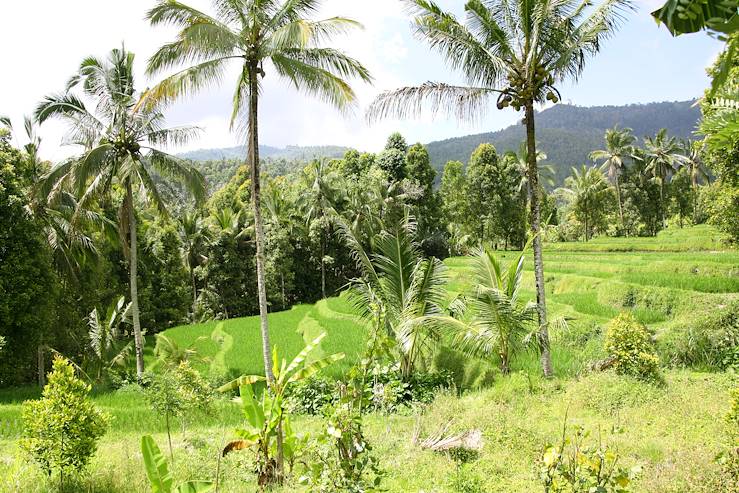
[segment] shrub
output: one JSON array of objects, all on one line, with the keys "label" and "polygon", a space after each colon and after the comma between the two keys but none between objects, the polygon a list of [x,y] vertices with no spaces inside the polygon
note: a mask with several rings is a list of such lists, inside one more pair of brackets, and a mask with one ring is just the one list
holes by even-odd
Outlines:
[{"label": "shrub", "polygon": [[660,349],[662,353],[671,364],[713,370],[730,370],[739,371],[739,301],[735,301],[711,311],[695,320],[672,328],[660,342]]},{"label": "shrub", "polygon": [[335,382],[321,375],[315,375],[315,376],[296,382],[287,389],[285,403],[286,408],[290,413],[316,415],[321,414],[326,407],[334,403],[337,398],[336,394],[337,390]]},{"label": "shrub", "polygon": [[544,488],[545,493],[628,493],[633,479],[640,473],[640,468],[636,467],[629,470],[618,465],[619,455],[600,441],[595,445],[585,443],[590,434],[581,427],[577,426],[573,437],[567,437],[566,428],[558,445],[546,445],[539,462],[539,476]]},{"label": "shrub", "polygon": [[96,450],[98,440],[106,431],[109,420],[108,415],[99,411],[88,398],[91,387],[76,377],[74,368],[69,361],[61,357],[56,357],[53,362],[53,369],[49,376],[47,385],[43,391],[42,397],[38,400],[24,402],[22,413],[24,425],[23,434],[20,445],[42,468],[48,474],[58,470],[62,484],[66,474],[79,472],[83,470]]},{"label": "shrub", "polygon": [[614,360],[613,365],[617,373],[624,374],[647,380],[662,380],[659,371],[659,359],[655,353],[652,341],[652,335],[647,328],[636,319],[631,312],[623,312],[610,322],[606,334],[605,349]]}]

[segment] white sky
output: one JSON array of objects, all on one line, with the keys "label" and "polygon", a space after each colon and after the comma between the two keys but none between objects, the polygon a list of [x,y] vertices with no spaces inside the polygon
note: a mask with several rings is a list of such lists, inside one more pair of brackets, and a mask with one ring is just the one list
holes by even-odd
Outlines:
[{"label": "white sky", "polygon": [[[325,0],[322,17],[338,15],[354,18],[364,24],[365,29],[337,39],[335,44],[368,66],[375,79],[374,86],[354,83],[361,103],[352,116],[341,115],[322,102],[305,97],[269,73],[264,81],[265,91],[260,108],[260,140],[264,145],[344,145],[370,151],[380,150],[389,133],[399,129],[410,142],[423,142],[500,129],[515,122],[520,117],[512,111],[492,111],[483,121],[468,125],[445,121],[385,121],[368,127],[363,118],[365,108],[381,90],[428,81],[459,82],[459,77],[447,70],[438,56],[412,37],[409,20],[399,0]],[[17,129],[21,129],[23,114],[30,114],[44,95],[62,90],[66,81],[84,57],[90,55],[102,56],[125,40],[126,49],[137,53],[138,88],[143,89],[157,81],[144,78],[145,61],[162,44],[173,39],[175,30],[162,27],[152,28],[144,19],[145,12],[155,4],[153,0],[27,0],[4,5],[0,39],[3,72],[0,76],[0,115],[10,116]],[[716,57],[721,45],[702,33],[673,39],[663,26],[659,28],[647,13],[662,0],[639,0],[640,9],[604,48],[598,58],[591,61],[578,84],[562,88],[564,100],[581,105],[621,104],[690,99],[699,95],[707,84],[704,68]],[[204,128],[202,137],[185,148],[172,151],[229,146],[241,143],[228,130],[229,107],[235,79],[234,75],[225,79],[222,85],[172,107],[168,114],[170,125],[193,124]],[[70,154],[74,150],[60,147],[64,129],[59,122],[47,122],[41,129],[43,158],[56,159]],[[460,13],[464,2],[460,0],[439,0],[440,5]],[[190,5],[208,11],[210,0],[184,0]],[[24,143],[24,136],[18,131],[18,144]]]}]

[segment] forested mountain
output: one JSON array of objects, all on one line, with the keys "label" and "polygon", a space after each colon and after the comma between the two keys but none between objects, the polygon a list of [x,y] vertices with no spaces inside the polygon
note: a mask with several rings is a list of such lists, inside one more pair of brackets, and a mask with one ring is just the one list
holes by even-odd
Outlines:
[{"label": "forested mountain", "polygon": [[[566,176],[570,174],[571,167],[590,162],[588,156],[591,151],[603,148],[605,130],[615,125],[632,128],[640,142],[644,136],[653,135],[661,128],[667,128],[669,134],[682,138],[691,138],[700,118],[700,109],[694,106],[694,101],[684,101],[614,106],[584,107],[560,104],[538,113],[536,118],[538,147],[548,156],[547,162],[553,165],[556,171],[556,183],[561,184]],[[426,144],[433,166],[440,172],[447,161],[456,160],[466,163],[474,150],[482,143],[492,143],[500,153],[517,149],[525,137],[525,128],[519,124],[498,131],[449,139]]]},{"label": "forested mountain", "polygon": [[[264,159],[266,158],[308,161],[317,157],[330,157],[328,158],[341,157],[349,148],[338,146],[289,146],[282,148],[260,145],[260,157]],[[231,160],[229,159],[245,160],[246,152],[245,146],[237,146],[235,147],[212,149],[200,149],[179,154],[180,157],[196,161]]]},{"label": "forested mountain", "polygon": [[[666,128],[669,135],[684,138],[692,137],[700,117],[700,109],[694,106],[694,101],[685,101],[613,106],[583,107],[564,104],[559,104],[538,113],[536,121],[538,146],[547,154],[547,162],[555,167],[555,183],[560,186],[573,167],[590,162],[588,156],[591,151],[603,148],[605,130],[615,125],[632,128],[640,142],[645,136],[654,135],[660,128]],[[437,171],[437,184],[444,166],[450,159],[467,163],[473,151],[482,143],[492,143],[501,154],[510,150],[517,150],[525,135],[525,128],[520,123],[495,132],[464,136],[426,144],[433,166]],[[349,148],[338,146],[290,146],[283,148],[260,146],[260,155],[264,162],[264,171],[273,176],[285,174],[317,157],[340,158]],[[245,151],[243,146],[229,148],[196,150],[179,155],[184,158],[202,162],[198,167],[206,177],[211,191],[215,191],[228,181],[244,161]]]}]

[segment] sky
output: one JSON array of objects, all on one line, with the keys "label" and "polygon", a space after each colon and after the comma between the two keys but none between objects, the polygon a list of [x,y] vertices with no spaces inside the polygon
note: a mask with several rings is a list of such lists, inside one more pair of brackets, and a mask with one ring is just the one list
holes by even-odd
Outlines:
[{"label": "sky", "polygon": [[[381,150],[389,133],[400,131],[409,142],[427,142],[471,134],[498,130],[516,122],[521,117],[511,109],[500,111],[493,109],[478,122],[462,124],[439,117],[404,121],[387,120],[369,125],[363,116],[367,107],[381,91],[430,81],[460,83],[461,77],[446,67],[439,55],[413,36],[408,13],[400,0],[325,0],[318,18],[341,16],[357,19],[364,27],[336,39],[334,44],[362,62],[374,76],[374,84],[353,83],[359,102],[350,114],[342,114],[321,101],[306,96],[268,72],[263,82],[264,91],[260,104],[260,144],[275,146],[342,145],[372,152]],[[102,56],[122,43],[136,54],[137,86],[141,89],[155,84],[158,79],[148,79],[144,73],[146,61],[160,45],[173,39],[176,31],[168,27],[150,27],[144,16],[155,0],[27,0],[3,6],[3,27],[0,31],[1,57],[3,72],[0,76],[0,115],[9,116],[18,130],[22,129],[23,115],[30,114],[45,94],[59,92],[85,56]],[[582,106],[616,105],[693,99],[709,84],[705,71],[722,48],[719,42],[702,33],[673,38],[663,26],[658,26],[649,14],[665,0],[636,0],[637,11],[630,14],[615,36],[604,44],[599,55],[589,61],[580,80],[559,87],[565,102]],[[221,84],[171,106],[166,113],[169,125],[195,125],[203,129],[199,138],[184,147],[168,150],[172,152],[243,144],[241,135],[229,131],[230,104],[237,72],[228,72]],[[65,130],[62,122],[48,121],[40,128],[42,158],[55,160],[74,154],[75,148],[61,145]],[[438,4],[462,17],[463,0],[439,0]],[[210,0],[184,0],[189,5],[210,12]],[[15,137],[17,146],[26,142],[20,130]]]}]

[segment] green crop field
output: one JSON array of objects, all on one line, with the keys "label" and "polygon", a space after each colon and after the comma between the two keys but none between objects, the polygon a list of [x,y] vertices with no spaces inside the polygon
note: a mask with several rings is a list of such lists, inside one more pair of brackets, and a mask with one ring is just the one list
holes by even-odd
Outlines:
[{"label": "green crop field", "polygon": [[[654,331],[663,364],[670,364],[686,334],[713,313],[732,308],[739,299],[739,253],[732,250],[714,250],[712,240],[695,240],[696,249],[669,248],[671,236],[663,234],[654,239],[625,239],[547,246],[544,252],[553,355],[557,378],[548,381],[540,379],[536,355],[526,353],[513,361],[513,374],[508,378],[495,377],[486,388],[470,389],[460,397],[452,393],[440,395],[432,405],[395,415],[371,415],[365,420],[368,436],[387,474],[384,485],[392,492],[452,492],[459,491],[522,492],[539,491],[534,466],[544,444],[558,439],[565,419],[584,426],[620,452],[624,465],[643,467],[634,491],[666,493],[712,491],[707,480],[719,466],[712,459],[721,449],[729,390],[737,383],[734,374],[702,371],[699,363],[691,369],[665,368],[666,385],[661,387],[608,373],[587,373],[587,364],[604,356],[603,328],[619,311],[630,310]],[[126,387],[119,391],[94,393],[94,401],[113,416],[110,433],[106,435],[86,481],[90,491],[110,492],[147,491],[138,445],[141,434],[150,433],[163,445],[164,424],[148,408],[140,392]],[[269,315],[271,336],[281,355],[289,359],[320,332],[328,333],[320,348],[323,353],[345,352],[346,358],[326,371],[337,378],[355,361],[364,344],[365,328],[344,295]],[[262,371],[258,316],[172,328],[164,333],[182,346],[194,346],[203,360],[199,364],[208,374],[232,376]],[[203,477],[215,468],[220,449],[240,422],[238,407],[222,399],[213,414],[188,424],[185,431],[175,433],[175,474],[178,478]],[[39,394],[34,388],[0,392],[0,491],[46,492],[44,477],[18,457],[16,441],[21,431],[20,403]],[[450,457],[419,449],[412,437],[433,434],[446,426],[458,431],[481,429],[485,447],[474,463],[459,467]],[[254,484],[237,453],[222,460],[225,481],[223,491],[254,491]],[[449,299],[470,288],[469,259],[460,257],[447,259]],[[293,425],[301,434],[317,430],[319,418],[298,417]],[[523,296],[530,299],[534,296],[530,257],[526,263]],[[681,237],[702,236],[700,227],[680,232]],[[463,491],[460,477],[480,488]],[[300,485],[288,484],[283,491],[300,491]],[[515,253],[500,252],[507,262]]]}]

